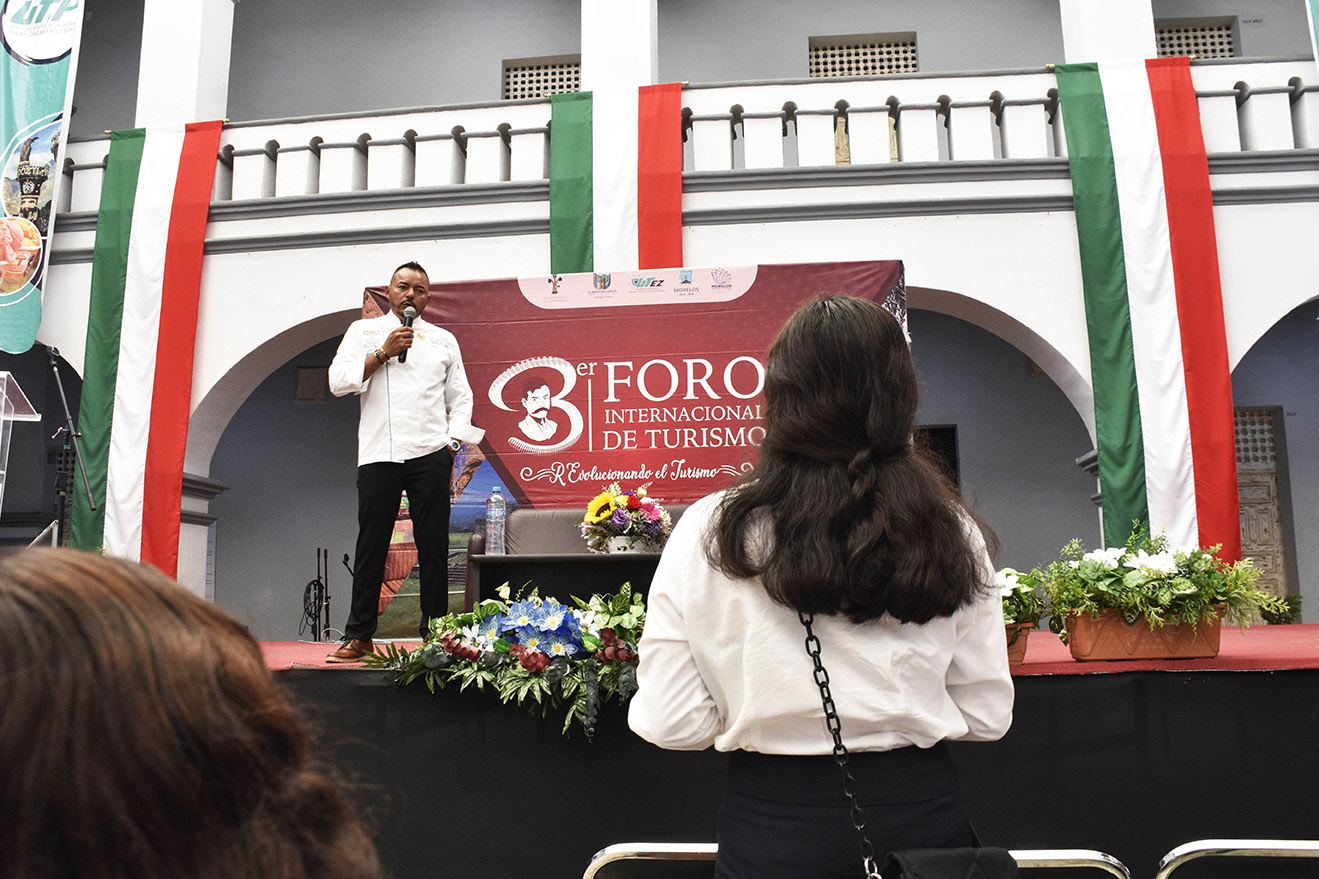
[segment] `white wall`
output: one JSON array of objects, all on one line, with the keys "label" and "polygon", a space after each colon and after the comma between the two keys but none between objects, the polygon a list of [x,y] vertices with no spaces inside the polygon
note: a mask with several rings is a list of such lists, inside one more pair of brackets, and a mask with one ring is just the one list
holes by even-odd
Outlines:
[{"label": "white wall", "polygon": [[758,0],[754,3],[719,2],[710,0],[660,0],[660,81],[720,82],[759,79],[805,78],[808,74],[808,43],[810,36],[916,32],[919,70],[926,73],[1042,66],[1063,59],[1057,0],[1010,0],[988,4],[970,4],[956,0],[902,0],[805,3],[795,0]]},{"label": "white wall", "polygon": [[579,0],[392,0],[387,4],[365,4],[357,0],[246,2],[235,7],[229,118],[248,120],[501,99],[503,59],[579,53]]}]

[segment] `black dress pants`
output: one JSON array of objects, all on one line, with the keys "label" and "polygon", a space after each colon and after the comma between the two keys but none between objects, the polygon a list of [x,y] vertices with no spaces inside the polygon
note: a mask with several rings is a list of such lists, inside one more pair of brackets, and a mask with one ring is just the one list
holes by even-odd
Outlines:
[{"label": "black dress pants", "polygon": [[407,492],[420,570],[421,635],[426,635],[430,619],[446,615],[448,599],[447,560],[449,541],[450,496],[453,455],[447,447],[421,457],[400,463],[384,462],[360,465],[357,474],[359,532],[356,547],[351,605],[345,632],[345,638],[366,640],[373,637],[377,627],[378,607],[388,549],[403,491]]},{"label": "black dress pants", "polygon": [[[728,784],[717,820],[718,850],[715,873],[717,879],[864,879],[859,839],[843,792],[841,774],[832,756],[777,756],[736,751],[730,755]],[[865,810],[866,828],[879,865],[890,850],[969,846],[973,838],[959,775],[946,746],[940,743],[929,749],[907,747],[892,751],[851,753],[848,760],[858,798]]]}]

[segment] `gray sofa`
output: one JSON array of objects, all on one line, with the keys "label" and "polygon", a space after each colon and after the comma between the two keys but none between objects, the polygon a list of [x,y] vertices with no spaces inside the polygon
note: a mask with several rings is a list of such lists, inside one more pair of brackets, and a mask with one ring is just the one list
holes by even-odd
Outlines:
[{"label": "gray sofa", "polygon": [[[586,554],[590,552],[580,533],[580,524],[584,514],[584,507],[560,508],[543,508],[515,507],[509,511],[506,527],[506,550],[508,554]],[[485,553],[485,534],[477,531],[469,539],[467,550],[469,556]],[[465,606],[470,609],[475,596],[475,585],[470,564],[467,569]],[[666,504],[665,508],[675,524],[689,504]]]},{"label": "gray sofa", "polygon": [[[569,554],[589,552],[579,528],[584,512],[583,508],[543,508],[515,507],[509,512],[506,528],[506,552],[510,554]],[[485,553],[485,534],[474,533],[469,540],[468,555]],[[672,504],[664,506],[675,524],[689,504]]]}]

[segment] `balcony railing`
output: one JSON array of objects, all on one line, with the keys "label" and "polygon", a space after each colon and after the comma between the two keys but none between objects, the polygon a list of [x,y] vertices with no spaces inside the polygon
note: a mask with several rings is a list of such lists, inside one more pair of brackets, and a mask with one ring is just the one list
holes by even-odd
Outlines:
[{"label": "balcony railing", "polygon": [[[930,76],[918,75],[687,86],[683,91],[684,171],[731,172],[740,170],[1056,158],[1067,155],[1053,72],[1045,69]],[[229,124],[223,131],[213,199],[214,203],[313,195],[546,180],[551,133],[549,100],[527,100]],[[1210,154],[1244,154],[1319,148],[1319,73],[1312,58],[1192,62],[1206,148]],[[73,139],[66,151],[60,210],[67,213],[97,210],[109,138]]]}]

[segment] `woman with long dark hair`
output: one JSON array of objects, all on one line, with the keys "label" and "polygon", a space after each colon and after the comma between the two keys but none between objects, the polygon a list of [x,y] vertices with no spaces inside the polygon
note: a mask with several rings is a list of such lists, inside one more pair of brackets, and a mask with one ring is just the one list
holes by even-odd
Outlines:
[{"label": "woman with long dark hair", "polygon": [[980,530],[932,459],[913,439],[918,396],[915,367],[901,328],[891,315],[870,300],[828,296],[809,301],[788,320],[769,350],[765,381],[765,435],[757,466],[732,488],[694,503],[676,526],[652,583],[646,627],[640,647],[639,691],[630,704],[630,725],[639,735],[665,748],[733,751],[718,826],[717,876],[730,877],[860,876],[861,857],[805,639],[802,616],[812,620],[875,857],[903,848],[970,845],[972,837],[959,777],[942,741],[999,739],[1011,723],[1013,688],[1008,670],[1000,597],[991,586],[993,571]]},{"label": "woman with long dark hair", "polygon": [[252,636],[237,620],[147,566],[73,550],[28,549],[0,556],[0,830],[1,873],[10,879],[373,879],[381,877],[375,849],[343,792],[312,763],[306,725],[279,691]]}]

